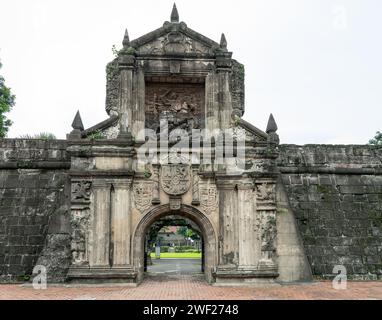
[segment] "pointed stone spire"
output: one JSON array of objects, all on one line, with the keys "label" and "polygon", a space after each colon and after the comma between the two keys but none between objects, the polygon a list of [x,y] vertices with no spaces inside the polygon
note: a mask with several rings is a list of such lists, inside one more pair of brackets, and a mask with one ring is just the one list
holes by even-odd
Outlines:
[{"label": "pointed stone spire", "polygon": [[274,118],[272,114],[270,114],[266,131],[267,134],[272,133],[276,133],[278,129],[277,125]]},{"label": "pointed stone spire", "polygon": [[123,47],[128,47],[130,46],[130,42],[127,28],[125,31],[125,32],[122,44],[123,44]]},{"label": "pointed stone spire", "polygon": [[177,8],[175,3],[174,2],[173,8],[171,14],[171,22],[174,23],[179,23],[179,16]]},{"label": "pointed stone spire", "polygon": [[80,114],[80,113],[81,112],[77,111],[76,115],[73,121],[72,126],[73,129],[76,130],[84,131],[84,128]]},{"label": "pointed stone spire", "polygon": [[224,33],[222,33],[220,43],[220,47],[223,49],[227,49],[227,41]]}]

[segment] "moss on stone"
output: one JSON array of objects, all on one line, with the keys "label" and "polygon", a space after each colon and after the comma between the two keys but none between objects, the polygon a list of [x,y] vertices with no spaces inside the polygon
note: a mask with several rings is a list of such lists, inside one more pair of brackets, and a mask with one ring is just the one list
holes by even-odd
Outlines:
[{"label": "moss on stone", "polygon": [[329,193],[329,188],[325,186],[321,185],[317,185],[317,191],[320,193]]}]

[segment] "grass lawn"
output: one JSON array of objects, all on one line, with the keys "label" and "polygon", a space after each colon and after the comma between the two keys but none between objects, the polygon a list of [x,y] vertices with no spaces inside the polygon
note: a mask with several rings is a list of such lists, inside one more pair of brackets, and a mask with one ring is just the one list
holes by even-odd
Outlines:
[{"label": "grass lawn", "polygon": [[[178,259],[185,258],[189,258],[187,259],[194,258],[201,258],[201,253],[193,253],[187,252],[185,253],[161,253],[160,257],[163,258],[180,258]],[[151,253],[151,258],[155,259],[155,253]]]}]

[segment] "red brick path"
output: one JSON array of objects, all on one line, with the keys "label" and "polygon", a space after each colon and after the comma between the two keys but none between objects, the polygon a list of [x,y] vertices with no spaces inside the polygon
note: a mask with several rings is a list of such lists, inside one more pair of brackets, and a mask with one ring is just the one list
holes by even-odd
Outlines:
[{"label": "red brick path", "polygon": [[39,299],[46,300],[50,299],[57,300],[91,300],[98,299],[102,300],[106,299],[121,300],[159,300],[163,299],[176,300],[180,299],[189,300],[225,300],[282,299],[373,299],[382,300],[382,281],[376,282],[348,282],[348,288],[345,290],[334,290],[330,282],[316,282],[308,284],[291,285],[287,285],[265,288],[243,287],[218,287],[210,286],[202,280],[188,276],[179,276],[177,279],[155,277],[146,279],[139,287],[103,286],[105,287],[71,287],[63,286],[49,287],[45,290],[36,290],[31,287],[27,287],[19,285],[0,285],[0,300],[5,299]]}]

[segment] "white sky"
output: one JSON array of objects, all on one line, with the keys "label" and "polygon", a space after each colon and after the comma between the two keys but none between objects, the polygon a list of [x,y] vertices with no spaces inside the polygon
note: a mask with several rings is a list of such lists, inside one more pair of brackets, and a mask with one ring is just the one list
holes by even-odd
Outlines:
[{"label": "white sky", "polygon": [[[274,113],[282,143],[306,144],[311,143],[367,143],[382,126],[382,0],[266,0],[236,1],[176,0],[180,19],[193,29],[217,41],[223,31],[226,35],[229,50],[234,52],[234,58],[246,65],[246,119],[264,131],[270,113]],[[76,111],[80,110],[85,127],[89,127],[107,118],[104,108],[105,100],[105,65],[114,58],[111,49],[114,44],[120,49],[125,28],[128,28],[131,40],[157,28],[170,18],[173,0],[23,0],[0,0],[0,56],[3,66],[0,72],[17,97],[15,109],[8,115],[14,122],[9,137],[48,131],[63,139],[69,131]]]}]

